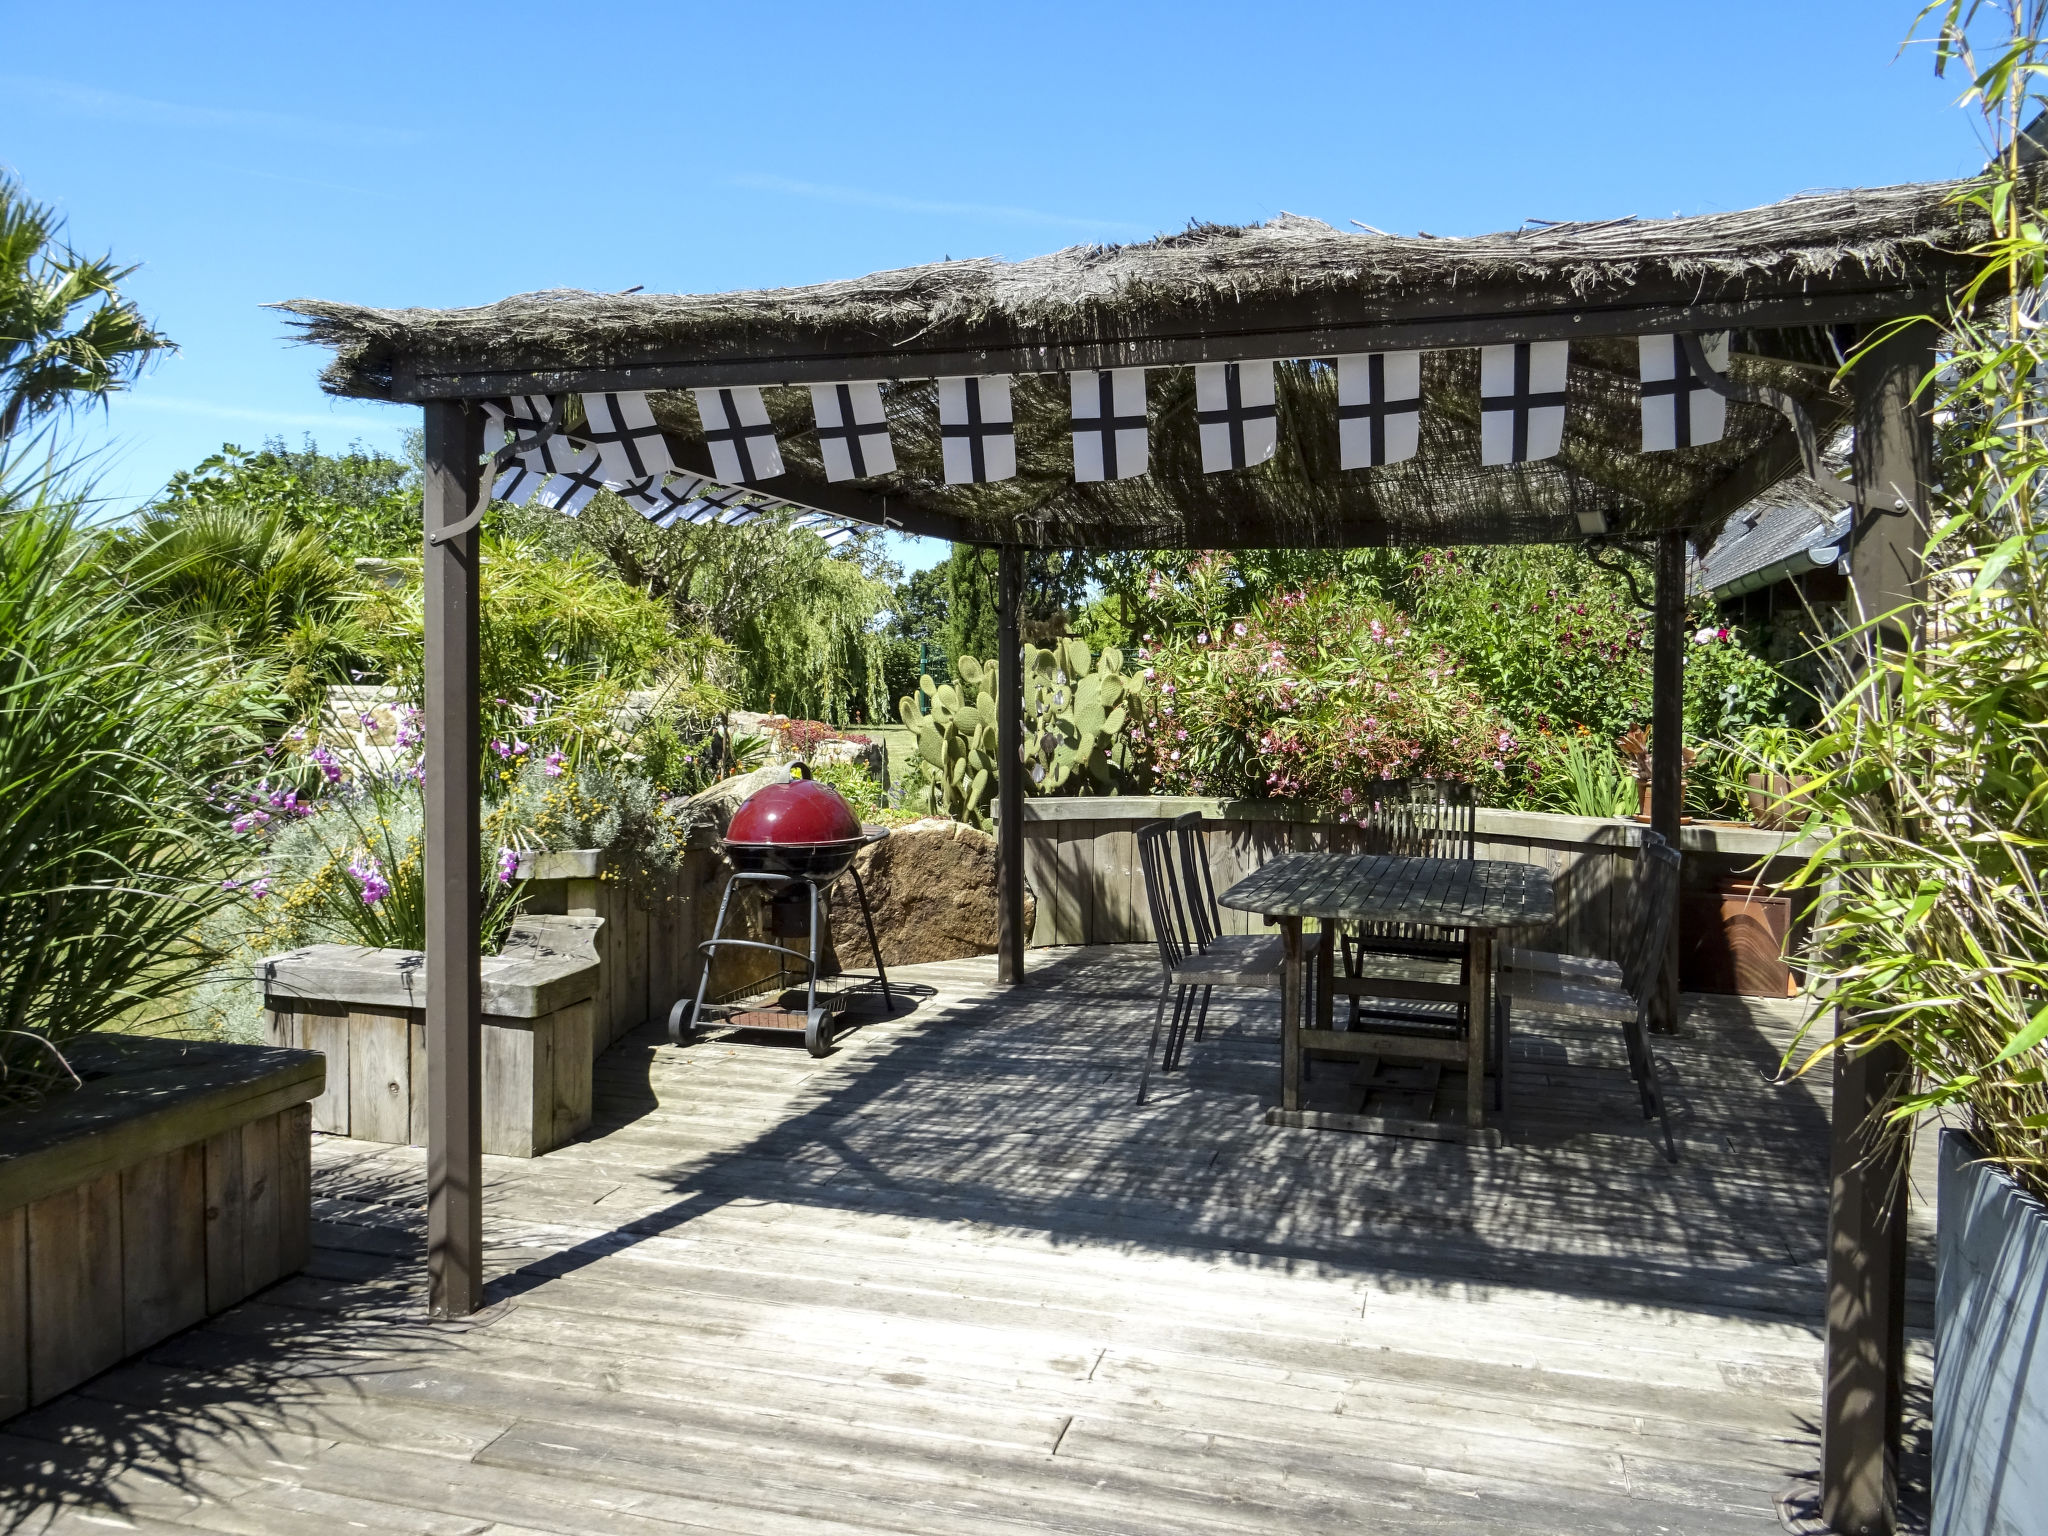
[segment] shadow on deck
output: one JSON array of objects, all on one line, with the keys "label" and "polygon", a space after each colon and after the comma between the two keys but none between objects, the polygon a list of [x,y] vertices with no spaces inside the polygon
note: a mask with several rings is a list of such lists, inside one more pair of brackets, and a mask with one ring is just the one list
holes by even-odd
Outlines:
[{"label": "shadow on deck", "polygon": [[1824,1084],[1767,1085],[1794,1023],[1790,1005],[1690,998],[1687,1036],[1659,1044],[1675,1099],[1682,1162],[1666,1164],[1637,1110],[1617,1033],[1565,1019],[1518,1015],[1510,1148],[1267,1128],[1279,1074],[1274,1000],[1217,1001],[1207,1035],[1142,1108],[1132,1103],[1157,974],[1148,950],[1033,951],[1029,986],[998,993],[986,960],[899,972],[923,996],[916,1012],[858,1030],[822,1063],[785,1043],[716,1035],[680,1049],[644,1029],[599,1064],[598,1121],[585,1141],[533,1163],[489,1160],[490,1307],[463,1325],[420,1318],[423,1175],[418,1151],[331,1140],[316,1148],[317,1254],[312,1270],[7,1427],[0,1437],[17,1529],[94,1516],[225,1531],[298,1530],[313,1518],[379,1531],[669,1531],[1306,1530],[1758,1531],[1775,1527],[1772,1499],[1814,1466],[1827,1154]]}]

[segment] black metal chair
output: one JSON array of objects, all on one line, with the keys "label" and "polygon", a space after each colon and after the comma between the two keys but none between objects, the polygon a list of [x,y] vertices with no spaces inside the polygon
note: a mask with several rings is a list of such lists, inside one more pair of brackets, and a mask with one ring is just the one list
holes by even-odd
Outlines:
[{"label": "black metal chair", "polygon": [[1623,987],[1633,1004],[1622,1019],[1631,1073],[1636,1083],[1645,1118],[1659,1119],[1668,1159],[1678,1160],[1668,1109],[1658,1075],[1649,1026],[1650,1009],[1671,959],[1669,937],[1677,913],[1682,855],[1656,833],[1644,831],[1628,893],[1632,913],[1623,960]]},{"label": "black metal chair", "polygon": [[[1161,963],[1161,991],[1136,1099],[1143,1104],[1155,1053],[1163,1073],[1178,1064],[1191,1031],[1198,1040],[1213,989],[1222,987],[1278,991],[1284,982],[1284,942],[1279,935],[1235,935],[1221,933],[1221,916],[1201,836],[1201,818],[1197,813],[1174,820],[1149,823],[1136,834],[1148,905]],[[1317,934],[1304,936],[1304,1011],[1308,1010]],[[1174,1003],[1171,1024],[1166,1020],[1169,995]]]},{"label": "black metal chair", "polygon": [[1650,1009],[1671,958],[1669,939],[1679,900],[1681,857],[1659,834],[1642,830],[1625,896],[1629,912],[1620,964],[1522,949],[1511,954],[1512,990],[1527,1003],[1616,1021],[1622,1029],[1631,1076],[1637,1088],[1645,1119],[1658,1119],[1668,1159],[1678,1161],[1666,1098],[1661,1085],[1649,1025]]}]

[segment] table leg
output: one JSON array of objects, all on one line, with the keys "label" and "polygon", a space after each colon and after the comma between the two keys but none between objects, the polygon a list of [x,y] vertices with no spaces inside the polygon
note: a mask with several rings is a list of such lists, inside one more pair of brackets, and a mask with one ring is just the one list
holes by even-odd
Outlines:
[{"label": "table leg", "polygon": [[1302,920],[1299,916],[1283,916],[1279,920],[1283,941],[1282,1030],[1282,1109],[1289,1111],[1299,1110],[1301,1054],[1299,1042],[1303,977]]},{"label": "table leg", "polygon": [[1468,930],[1469,960],[1469,1004],[1467,1110],[1467,1127],[1475,1132],[1483,1127],[1488,1034],[1491,1022],[1491,1002],[1494,956],[1494,935],[1488,930]]}]

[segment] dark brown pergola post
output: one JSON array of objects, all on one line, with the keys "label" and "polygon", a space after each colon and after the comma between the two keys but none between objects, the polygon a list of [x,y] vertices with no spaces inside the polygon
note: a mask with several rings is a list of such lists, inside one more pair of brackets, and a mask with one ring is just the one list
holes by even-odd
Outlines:
[{"label": "dark brown pergola post", "polygon": [[[1659,535],[1656,546],[1653,633],[1651,804],[1651,828],[1674,849],[1679,849],[1683,791],[1683,702],[1686,533],[1673,530]],[[1679,1023],[1679,986],[1677,968],[1679,925],[1675,919],[1670,926],[1667,958],[1651,1010],[1651,1026],[1662,1033],[1675,1033]]]},{"label": "dark brown pergola post", "polygon": [[1017,985],[1024,980],[1023,867],[1022,699],[1021,614],[1023,578],[1023,550],[1006,543],[998,549],[998,644],[996,697],[999,806],[997,864],[998,894],[998,983]]},{"label": "dark brown pergola post", "polygon": [[468,520],[479,499],[482,417],[462,403],[439,401],[425,405],[423,482],[425,647],[425,800],[428,1255],[430,1313],[438,1317],[467,1316],[482,1305],[481,1170],[481,1070],[479,732],[479,534],[474,527],[436,546],[433,534]]},{"label": "dark brown pergola post", "polygon": [[[1898,1442],[1903,1403],[1906,1176],[1903,1142],[1873,1135],[1903,1083],[1908,1063],[1899,1047],[1889,1045],[1834,1057],[1827,1303],[1827,1357],[1822,1439],[1822,1515],[1843,1536],[1875,1536],[1895,1529]],[[1865,355],[1849,374],[1856,407],[1853,477],[1860,501],[1851,558],[1855,594],[1865,619],[1876,619],[1924,595],[1920,551],[1928,531],[1927,489],[1934,475],[1929,401],[1913,394],[1933,366],[1933,326],[1922,323],[1895,333]]]}]

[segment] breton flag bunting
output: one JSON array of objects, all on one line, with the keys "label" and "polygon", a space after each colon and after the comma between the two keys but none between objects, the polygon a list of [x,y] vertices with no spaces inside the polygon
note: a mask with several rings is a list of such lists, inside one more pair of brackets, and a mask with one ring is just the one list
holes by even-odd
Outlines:
[{"label": "breton flag bunting", "polygon": [[1369,468],[1400,462],[1413,456],[1418,448],[1420,411],[1420,353],[1414,351],[1340,356],[1337,361],[1341,469]]},{"label": "breton flag bunting", "polygon": [[810,385],[819,442],[828,482],[870,478],[895,472],[896,465],[878,381]]},{"label": "breton flag bunting", "polygon": [[[1662,451],[1717,442],[1723,437],[1726,421],[1726,399],[1702,382],[1693,371],[1680,338],[1672,335],[1639,337],[1643,452]],[[1700,335],[1702,349],[1710,366],[1718,372],[1727,371],[1730,343],[1728,332]]]},{"label": "breton flag bunting", "polygon": [[1277,422],[1273,361],[1196,365],[1196,399],[1203,468],[1206,474],[1238,469],[1268,461],[1277,449]]},{"label": "breton flag bunting", "polygon": [[1017,470],[1010,379],[1008,375],[939,378],[937,383],[945,483],[953,484],[997,482],[1014,477]]},{"label": "breton flag bunting", "polygon": [[[550,487],[563,478],[596,468],[598,461],[595,451],[576,442],[550,423],[556,412],[547,396],[513,396],[506,407],[486,401],[486,449],[494,454],[503,448],[508,431],[515,453],[493,484],[493,497],[522,506],[537,497],[552,505]],[[563,497],[575,494],[581,487],[567,484],[557,487]],[[595,491],[583,490],[572,511],[580,508]]]},{"label": "breton flag bunting", "polygon": [[588,425],[581,436],[597,449],[605,481],[615,484],[629,484],[666,474],[674,469],[665,438],[654,420],[645,392],[607,392],[582,395]]},{"label": "breton flag bunting", "polygon": [[[567,514],[579,513],[607,482],[597,453],[582,449],[579,463],[554,475],[538,493],[537,500]],[[559,440],[559,442],[539,445],[535,452],[543,452],[558,446],[573,446]]]},{"label": "breton flag bunting", "polygon": [[753,482],[782,475],[784,466],[759,386],[740,386],[728,388],[700,388],[693,391],[710,452],[715,475],[727,482]]},{"label": "breton flag bunting", "polygon": [[1565,416],[1569,344],[1563,340],[1482,347],[1481,352],[1481,462],[1488,465],[1537,461],[1554,456],[1560,450]]},{"label": "breton flag bunting", "polygon": [[1146,474],[1148,464],[1148,439],[1144,369],[1078,371],[1070,375],[1075,479],[1083,483],[1114,480]]}]

